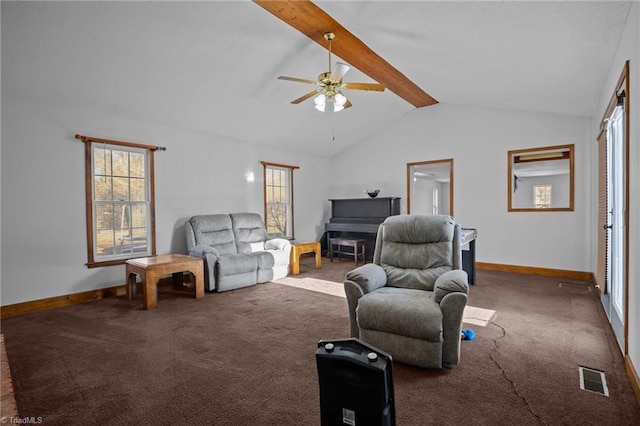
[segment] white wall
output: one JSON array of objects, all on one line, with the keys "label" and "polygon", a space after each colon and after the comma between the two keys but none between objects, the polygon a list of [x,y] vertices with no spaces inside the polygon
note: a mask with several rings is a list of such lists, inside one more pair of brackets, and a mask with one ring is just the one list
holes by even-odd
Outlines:
[{"label": "white wall", "polygon": [[[297,240],[317,240],[320,236],[328,195],[327,171],[330,167],[328,159],[302,155],[156,124],[120,117],[109,111],[55,104],[10,96],[2,93],[2,233],[1,304],[5,305],[124,284],[124,266],[89,269],[83,265],[87,262],[84,181],[84,146],[73,137],[77,133],[92,136],[131,141],[167,147],[167,151],[155,153],[157,254],[186,252],[183,224],[191,215],[248,211],[263,213],[261,160],[300,166],[294,173],[294,192],[296,214],[295,231]],[[257,179],[248,183],[244,174],[251,170]]]},{"label": "white wall", "polygon": [[438,184],[439,188],[439,208],[438,210],[439,214],[451,214],[450,209],[450,182],[441,182]]},{"label": "white wall", "polygon": [[[627,22],[607,78],[607,82],[602,91],[597,110],[592,122],[593,136],[591,145],[592,153],[592,169],[597,171],[597,143],[596,138],[599,132],[600,123],[624,66],[625,61],[630,60],[630,156],[629,160],[630,168],[629,172],[630,176],[629,231],[629,293],[628,302],[629,306],[628,331],[628,355],[635,369],[636,373],[640,373],[640,308],[640,224],[640,2],[633,2]],[[592,266],[595,272],[597,253],[597,230],[595,226],[591,228],[591,239],[593,243],[591,249]],[[592,174],[592,185],[597,195],[597,172]],[[591,213],[594,218],[594,223],[597,216],[597,203],[594,199]]]},{"label": "white wall", "polygon": [[[334,182],[331,192],[333,198],[359,196],[366,187],[381,188],[381,196],[402,196],[403,212],[406,212],[406,163],[454,157],[454,216],[463,226],[478,228],[477,261],[484,262],[583,271],[591,271],[590,242],[591,211],[590,204],[592,194],[589,176],[591,149],[590,122],[587,118],[438,104],[434,106],[415,110],[394,125],[347,150],[334,158],[333,166]],[[575,212],[507,212],[507,151],[512,150],[575,143]]]},{"label": "white wall", "polygon": [[434,206],[433,191],[437,190],[438,200],[437,198],[438,210],[438,214],[450,214],[449,209],[449,182],[437,182],[433,177],[420,177],[415,179],[411,188],[411,210],[413,214],[433,214]]},{"label": "white wall", "polygon": [[412,188],[413,193],[411,194],[412,206],[412,212],[424,214],[432,214],[433,210],[433,190],[438,187],[438,185],[434,178],[425,178],[422,177],[418,178],[414,178],[414,182]]},{"label": "white wall", "polygon": [[[400,196],[406,212],[406,163],[444,158],[455,158],[454,202],[456,218],[465,226],[478,228],[478,261],[486,262],[590,271],[589,211],[585,206],[592,193],[584,163],[590,164],[589,121],[583,118],[442,105],[414,111],[388,130],[346,151],[332,160],[287,152],[118,116],[112,112],[21,98],[3,94],[2,159],[2,305],[79,292],[124,283],[124,266],[87,269],[84,198],[84,163],[82,143],[72,138],[75,133],[166,146],[168,151],[156,153],[156,196],[157,250],[159,254],[185,251],[182,223],[191,215],[212,212],[251,211],[262,212],[261,160],[301,166],[295,173],[296,239],[301,240],[318,240],[329,215],[329,198],[363,197],[365,188],[380,187],[383,196]],[[576,143],[576,212],[506,213],[507,150],[568,143]],[[253,171],[257,180],[249,184],[244,177],[246,171]]]},{"label": "white wall", "polygon": [[558,175],[521,177],[518,178],[518,190],[512,194],[512,207],[517,208],[533,208],[534,204],[534,186],[541,185],[551,185],[551,207],[556,208],[565,208],[570,206],[570,187],[569,174],[562,174]]}]

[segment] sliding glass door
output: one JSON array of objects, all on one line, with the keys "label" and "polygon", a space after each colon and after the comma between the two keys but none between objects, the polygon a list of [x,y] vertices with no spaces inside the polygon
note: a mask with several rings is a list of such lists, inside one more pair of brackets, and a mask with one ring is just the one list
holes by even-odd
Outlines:
[{"label": "sliding glass door", "polygon": [[624,110],[622,105],[617,105],[607,123],[606,143],[607,153],[607,228],[607,274],[605,291],[603,301],[610,320],[621,348],[624,349],[625,299],[625,257],[625,216],[626,172],[625,161]]},{"label": "sliding glass door", "polygon": [[598,258],[596,276],[596,281],[601,290],[601,299],[608,318],[611,324],[623,355],[627,356],[628,304],[628,270],[629,266],[628,251],[628,232],[629,168],[629,105],[627,101],[629,96],[628,67],[627,62],[602,121],[601,133],[598,139],[599,153],[598,212]]}]

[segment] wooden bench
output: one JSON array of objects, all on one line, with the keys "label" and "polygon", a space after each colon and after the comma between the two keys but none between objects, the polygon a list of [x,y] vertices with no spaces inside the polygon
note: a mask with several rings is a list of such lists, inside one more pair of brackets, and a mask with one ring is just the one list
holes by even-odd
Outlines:
[{"label": "wooden bench", "polygon": [[[357,266],[359,258],[361,258],[364,265],[365,261],[365,246],[366,240],[364,239],[329,238],[329,253],[330,261],[333,262],[334,253],[338,254],[339,259],[341,259],[342,255],[353,256]],[[354,251],[346,251],[342,249],[344,247],[352,247]],[[332,250],[334,246],[337,246],[337,251]]]}]

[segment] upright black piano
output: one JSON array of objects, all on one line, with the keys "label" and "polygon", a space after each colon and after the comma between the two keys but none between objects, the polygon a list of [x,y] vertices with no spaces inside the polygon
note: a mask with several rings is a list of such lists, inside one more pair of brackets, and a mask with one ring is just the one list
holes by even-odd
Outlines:
[{"label": "upright black piano", "polygon": [[377,232],[379,226],[387,217],[400,214],[400,197],[380,197],[374,198],[330,199],[332,205],[330,222],[325,224],[325,232],[321,241],[323,252],[327,253],[328,239],[336,237],[360,239],[366,239],[366,260],[372,260]]}]

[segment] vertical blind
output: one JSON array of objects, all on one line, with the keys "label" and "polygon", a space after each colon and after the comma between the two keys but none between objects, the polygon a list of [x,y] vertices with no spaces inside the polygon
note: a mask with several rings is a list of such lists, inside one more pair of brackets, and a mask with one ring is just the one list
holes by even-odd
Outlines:
[{"label": "vertical blind", "polygon": [[596,284],[599,285],[602,292],[606,292],[608,283],[606,282],[607,272],[607,259],[608,233],[605,227],[608,221],[607,202],[607,148],[607,133],[605,127],[601,132],[598,138],[598,228],[597,251],[597,257]]}]

